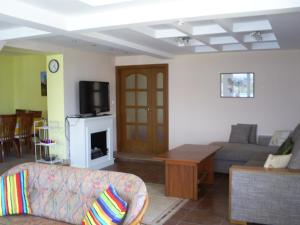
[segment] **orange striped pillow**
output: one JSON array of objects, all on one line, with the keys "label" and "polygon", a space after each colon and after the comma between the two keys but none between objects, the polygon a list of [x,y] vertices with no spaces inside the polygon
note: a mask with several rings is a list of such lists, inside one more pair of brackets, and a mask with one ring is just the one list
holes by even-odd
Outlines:
[{"label": "orange striped pillow", "polygon": [[22,171],[13,175],[7,176],[1,176],[0,179],[0,216],[12,215],[19,214],[31,214],[31,208],[29,204],[28,191],[27,193],[28,175],[28,170],[22,170]]}]

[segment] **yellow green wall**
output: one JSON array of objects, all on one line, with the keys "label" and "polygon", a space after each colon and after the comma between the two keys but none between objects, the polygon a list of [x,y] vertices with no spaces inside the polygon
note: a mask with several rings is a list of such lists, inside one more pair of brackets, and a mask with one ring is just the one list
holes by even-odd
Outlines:
[{"label": "yellow green wall", "polygon": [[40,71],[46,71],[46,56],[42,55],[0,55],[0,113],[2,114],[6,113],[10,114],[15,113],[15,109],[20,109],[39,110],[43,111],[45,117],[46,116],[47,108],[47,96],[41,96],[40,77]]},{"label": "yellow green wall", "polygon": [[43,115],[46,116],[47,108],[47,96],[41,96],[40,73],[42,71],[46,71],[46,55],[24,55],[20,56],[14,56],[14,84],[15,88],[14,97],[14,109],[22,109],[39,110],[43,111]]},{"label": "yellow green wall", "polygon": [[47,69],[48,85],[48,90],[47,88],[48,96],[48,120],[50,131],[49,129],[49,134],[50,138],[55,140],[57,144],[51,147],[51,153],[59,155],[60,158],[63,159],[67,158],[66,150],[65,131],[65,126],[64,95],[64,89],[63,56],[59,54],[57,55],[47,55],[47,66],[51,59],[56,59],[59,63],[59,69],[56,73],[52,73]]},{"label": "yellow green wall", "polygon": [[[58,154],[60,158],[64,159],[67,157],[65,136],[64,87],[63,64],[63,55],[0,55],[0,114],[14,114],[16,109],[20,109],[43,110],[44,116],[48,116],[49,130],[49,137],[55,140],[57,144],[51,147],[51,153]],[[47,71],[47,97],[41,96],[40,75],[41,71]],[[58,72],[53,74],[48,69],[48,62],[54,58],[60,62],[60,67]]]},{"label": "yellow green wall", "polygon": [[0,114],[10,114],[14,112],[14,83],[13,64],[13,58],[11,57],[0,55]]}]

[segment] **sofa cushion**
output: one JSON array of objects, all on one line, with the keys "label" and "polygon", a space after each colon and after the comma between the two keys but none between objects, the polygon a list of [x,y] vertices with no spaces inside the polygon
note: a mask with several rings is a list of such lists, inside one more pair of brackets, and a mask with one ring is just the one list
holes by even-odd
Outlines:
[{"label": "sofa cushion", "polygon": [[236,124],[238,125],[250,127],[250,131],[248,139],[248,142],[252,144],[257,144],[257,124]]},{"label": "sofa cushion", "polygon": [[271,146],[281,146],[290,135],[291,132],[290,131],[282,130],[277,130],[279,131],[275,131],[273,134],[269,144]]},{"label": "sofa cushion", "polygon": [[291,158],[292,154],[284,155],[274,155],[270,154],[267,159],[264,165],[265,168],[286,168]]},{"label": "sofa cushion", "polygon": [[215,157],[215,159],[241,161],[247,162],[248,161],[254,156],[258,154],[271,154],[275,152],[278,148],[279,147],[271,146],[264,146],[252,144],[229,143],[227,142],[215,142],[212,144],[214,144],[222,146],[222,148],[216,152]]},{"label": "sofa cushion", "polygon": [[231,132],[229,140],[230,143],[244,143],[244,144],[248,143],[249,137],[251,126],[239,125],[232,125],[231,128]]},{"label": "sofa cushion", "polygon": [[291,134],[290,136],[292,137],[293,142],[295,142],[300,139],[300,123],[299,123]]},{"label": "sofa cushion", "polygon": [[28,194],[28,170],[23,170],[17,173],[7,176],[1,176],[0,179],[0,216],[14,215],[19,214],[30,214],[31,211]]},{"label": "sofa cushion", "polygon": [[127,204],[119,195],[115,189],[111,184],[100,196],[93,204],[91,208],[87,213],[85,217],[82,222],[82,225],[86,225],[103,224],[111,225],[120,224],[127,210]]},{"label": "sofa cushion", "polygon": [[282,144],[279,148],[275,154],[276,155],[285,155],[290,154],[293,148],[294,143],[293,142],[291,137],[288,137]]},{"label": "sofa cushion", "polygon": [[300,139],[297,139],[297,140],[294,145],[293,147],[291,160],[290,161],[288,165],[288,168],[293,169],[300,169]]},{"label": "sofa cushion", "polygon": [[257,153],[252,156],[250,160],[251,161],[260,161],[265,162],[268,157],[270,153],[266,152],[259,152],[261,153]]}]

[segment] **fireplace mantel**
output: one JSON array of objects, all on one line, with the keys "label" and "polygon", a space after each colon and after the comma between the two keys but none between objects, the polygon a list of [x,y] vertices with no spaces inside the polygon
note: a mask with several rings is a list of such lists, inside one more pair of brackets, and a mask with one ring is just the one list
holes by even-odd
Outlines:
[{"label": "fireplace mantel", "polygon": [[[68,118],[70,130],[70,162],[73,167],[85,168],[100,169],[111,165],[114,163],[113,154],[114,145],[113,140],[114,131],[113,128],[113,121],[114,117],[110,115],[109,116],[105,116],[82,118]],[[107,154],[101,157],[92,159],[91,135],[101,132],[106,131],[106,140]]]}]

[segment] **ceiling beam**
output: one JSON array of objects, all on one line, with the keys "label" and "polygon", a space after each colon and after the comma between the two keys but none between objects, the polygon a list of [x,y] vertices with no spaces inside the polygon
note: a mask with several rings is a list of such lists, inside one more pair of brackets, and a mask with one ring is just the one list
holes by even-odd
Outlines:
[{"label": "ceiling beam", "polygon": [[173,23],[173,26],[180,31],[184,33],[188,36],[192,36],[194,35],[193,32],[193,27],[190,25],[186,23],[178,24]]},{"label": "ceiling beam", "polygon": [[146,26],[142,26],[144,27],[135,27],[129,28],[132,30],[136,32],[138,32],[151,37],[154,38],[156,38],[156,34],[154,29]]},{"label": "ceiling beam", "polygon": [[122,49],[126,51],[133,50],[133,51],[165,59],[167,58],[171,58],[174,56],[173,55],[167,52],[163,51],[153,48],[125,40],[108,35],[95,32],[85,32],[87,33],[74,34],[72,34],[76,36],[76,38],[87,41],[90,41],[94,43],[98,43],[103,45],[103,44],[114,48],[118,48]]},{"label": "ceiling beam", "polygon": [[22,39],[32,37],[37,37],[45,36],[51,33],[47,32],[31,28],[27,27],[15,27],[13,28],[6,29],[4,30],[0,30],[0,41],[11,40]]},{"label": "ceiling beam", "polygon": [[0,41],[0,52],[2,50],[6,43],[6,41]]},{"label": "ceiling beam", "polygon": [[29,26],[37,29],[49,31],[66,30],[66,23],[65,25],[66,18],[64,15],[58,14],[52,11],[36,7],[27,3],[15,0],[10,0],[2,3],[0,9],[0,20],[5,21],[9,23],[15,24],[23,26]]},{"label": "ceiling beam", "polygon": [[[42,34],[38,32],[34,35],[49,35],[50,32],[54,35],[62,35],[102,45],[110,46],[114,48],[124,49],[127,51],[142,53],[162,58],[170,58],[174,55],[163,51],[108,35],[99,33],[99,31],[118,28],[153,25],[159,23],[176,23],[179,19],[184,22],[216,19],[221,18],[229,18],[262,15],[300,11],[300,1],[290,0],[254,0],[250,1],[230,0],[225,1],[213,0],[208,1],[190,0],[154,1],[150,1],[144,4],[129,5],[117,8],[108,6],[106,10],[100,10],[90,14],[74,15],[64,15],[45,9],[36,7],[24,1],[10,0],[1,4],[0,11],[0,20],[38,30],[46,33]],[[183,28],[182,31],[187,34],[191,33],[190,28]],[[153,35],[151,30],[143,30],[149,36]],[[21,35],[9,38],[23,38]],[[98,31],[92,33],[91,30]],[[158,35],[154,32],[154,36]]]}]

